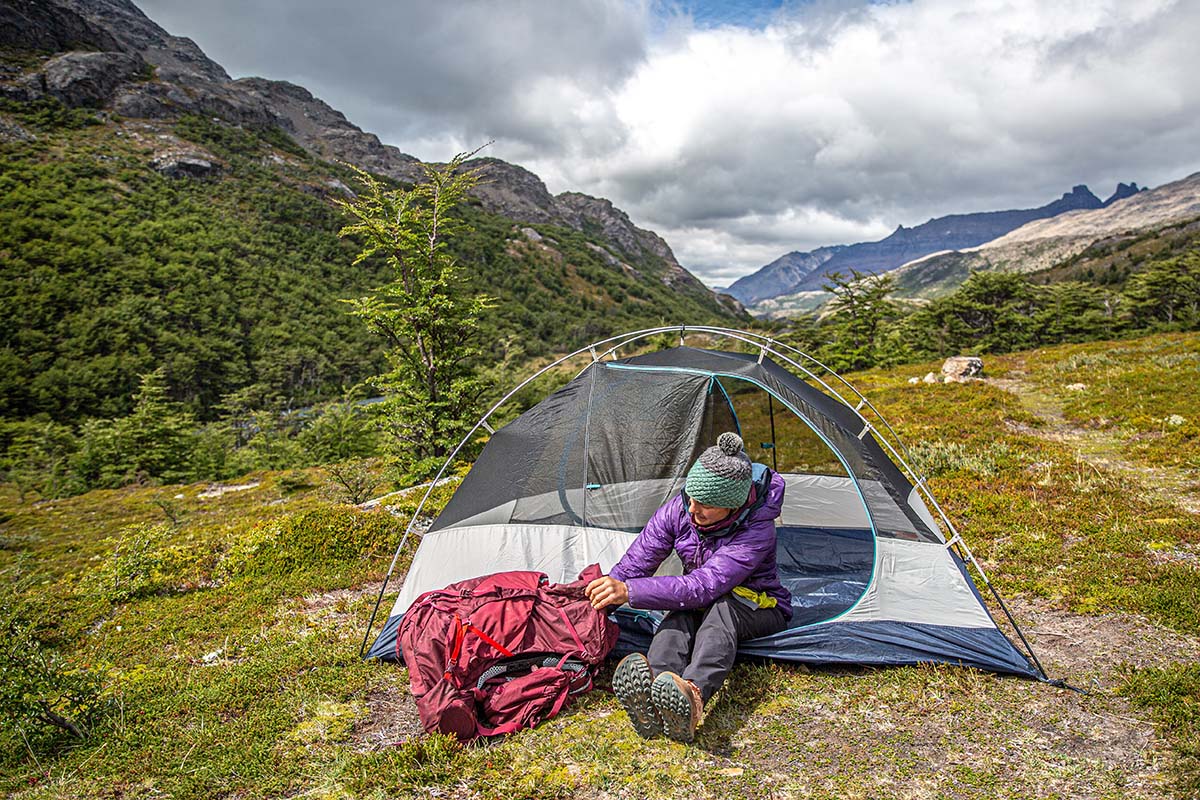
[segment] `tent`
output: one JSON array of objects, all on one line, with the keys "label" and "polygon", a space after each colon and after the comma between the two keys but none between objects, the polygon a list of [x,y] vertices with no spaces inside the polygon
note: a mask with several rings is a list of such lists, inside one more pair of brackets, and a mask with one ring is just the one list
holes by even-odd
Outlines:
[{"label": "tent", "polygon": [[[396,634],[402,614],[421,593],[473,576],[509,569],[540,570],[556,581],[570,581],[592,561],[610,570],[658,506],[682,489],[688,467],[726,429],[740,432],[753,459],[777,470],[787,483],[784,507],[777,525],[779,575],[793,597],[793,621],[786,631],[744,643],[738,654],[798,662],[891,665],[942,662],[1048,680],[1000,597],[910,464],[896,435],[866,399],[833,372],[802,352],[757,334],[712,327],[677,326],[630,333],[584,348],[535,374],[489,411],[463,443],[482,428],[492,434],[467,476],[421,540],[388,619],[366,656],[397,660]],[[552,367],[579,356],[589,361],[571,382],[494,432],[487,421],[520,389]],[[622,630],[620,650],[645,649],[660,615],[626,607],[615,613]],[[1002,632],[966,568],[971,564],[1025,649]],[[619,351],[665,334],[679,337],[679,346],[622,358]],[[687,335],[734,345],[727,351],[686,346]],[[682,565],[671,557],[659,571],[678,574]]]}]

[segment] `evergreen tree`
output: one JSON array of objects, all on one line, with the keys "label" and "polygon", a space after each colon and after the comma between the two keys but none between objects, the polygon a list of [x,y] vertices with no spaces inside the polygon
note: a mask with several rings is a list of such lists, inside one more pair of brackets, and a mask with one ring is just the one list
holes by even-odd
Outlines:
[{"label": "evergreen tree", "polygon": [[197,428],[193,415],[180,404],[169,399],[164,367],[140,376],[141,384],[134,396],[135,408],[129,416],[114,420],[90,420],[81,425],[81,446],[74,459],[74,469],[85,487],[114,488],[134,481],[153,480],[174,482],[188,479],[192,474],[190,462]]},{"label": "evergreen tree", "polygon": [[1067,281],[1048,285],[1038,290],[1038,303],[1040,307],[1035,317],[1035,326],[1040,344],[1092,341],[1112,336],[1116,323],[1114,297],[1101,287],[1094,284],[1076,281]]},{"label": "evergreen tree", "polygon": [[949,295],[935,300],[912,316],[909,323],[912,338],[924,356],[942,356],[966,353],[986,353],[1009,352],[1035,345],[1037,341],[1037,328],[1033,319],[1039,307],[1037,289],[1021,274],[996,272],[972,272],[962,286]]},{"label": "evergreen tree", "polygon": [[1135,328],[1158,327],[1193,329],[1200,325],[1200,253],[1193,251],[1184,255],[1155,262],[1129,279],[1124,294],[1128,303],[1131,322]]},{"label": "evergreen tree", "polygon": [[833,314],[827,325],[834,338],[820,351],[830,368],[841,371],[865,368],[880,363],[879,347],[883,340],[884,329],[897,317],[898,310],[888,297],[894,288],[895,280],[891,275],[862,273],[852,269],[849,276],[837,271],[828,274],[829,283],[823,284],[823,288],[835,296],[828,305]]},{"label": "evergreen tree", "polygon": [[479,170],[463,164],[473,153],[459,155],[444,166],[422,165],[424,179],[408,189],[392,189],[364,171],[357,170],[363,191],[355,200],[341,203],[343,210],[354,219],[340,234],[357,238],[363,244],[354,264],[379,257],[391,268],[394,280],[370,294],[350,301],[354,313],[387,342],[390,369],[373,381],[387,398],[375,407],[385,429],[385,444],[400,471],[411,477],[425,477],[436,469],[470,427],[483,388],[471,363],[479,314],[491,304],[485,295],[469,295],[462,285],[458,262],[449,248],[450,241],[471,229],[453,213],[479,179]]}]

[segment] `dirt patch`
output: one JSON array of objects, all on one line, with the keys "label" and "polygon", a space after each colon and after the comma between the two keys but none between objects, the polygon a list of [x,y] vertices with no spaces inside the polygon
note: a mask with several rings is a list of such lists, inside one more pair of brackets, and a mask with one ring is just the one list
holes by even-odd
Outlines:
[{"label": "dirt patch", "polygon": [[844,668],[814,669],[809,673],[783,668],[787,676],[771,678],[763,693],[737,694],[712,710],[714,730],[700,732],[699,746],[733,765],[747,764],[773,780],[769,797],[868,796],[907,798],[964,797],[1166,798],[1171,792],[1168,771],[1174,757],[1170,745],[1159,737],[1153,724],[1117,693],[1125,667],[1158,667],[1200,659],[1200,638],[1170,632],[1135,614],[1080,615],[1057,609],[1045,602],[1016,599],[1009,605],[1051,677],[1064,679],[1088,692],[1084,694],[1031,681],[942,666],[903,671]]},{"label": "dirt patch", "polygon": [[1110,613],[1085,616],[1053,608],[1045,601],[1014,598],[1007,603],[1051,678],[1062,678],[1073,685],[1088,689],[1111,689],[1119,684],[1120,676],[1115,669],[1123,665],[1135,668],[1165,667],[1171,664],[1200,661],[1200,637],[1190,636],[1165,629],[1138,615],[1122,613]]},{"label": "dirt patch", "polygon": [[[382,583],[377,581],[350,588],[303,596],[295,609],[313,622],[323,622],[336,625],[354,626],[358,624],[357,606],[366,601],[373,603],[378,596]],[[390,609],[385,602],[380,604],[380,613],[386,616]]]},{"label": "dirt patch", "polygon": [[414,699],[407,688],[407,682],[398,676],[388,685],[374,688],[368,694],[365,701],[368,713],[366,719],[355,726],[350,738],[351,745],[357,752],[370,752],[400,745],[413,738],[424,735]]}]

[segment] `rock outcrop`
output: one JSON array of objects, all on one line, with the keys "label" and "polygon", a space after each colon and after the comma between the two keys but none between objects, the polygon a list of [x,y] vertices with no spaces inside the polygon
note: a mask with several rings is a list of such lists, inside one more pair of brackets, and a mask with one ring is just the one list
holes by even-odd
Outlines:
[{"label": "rock outcrop", "polygon": [[124,84],[138,80],[144,74],[147,65],[138,56],[125,53],[105,52],[71,52],[47,61],[41,71],[27,79],[33,93],[49,94],[69,106],[76,107],[102,108],[110,103],[118,89]]},{"label": "rock outcrop", "polygon": [[1117,201],[1134,195],[1146,189],[1139,188],[1136,182],[1132,182],[1128,184],[1120,182],[1112,195],[1104,201],[1103,206],[1107,207]]},{"label": "rock outcrop", "polygon": [[170,178],[200,178],[212,176],[221,170],[215,160],[209,154],[192,150],[170,150],[158,154],[151,160],[151,166],[160,173]]},{"label": "rock outcrop", "polygon": [[69,8],[38,0],[6,0],[0,7],[0,47],[29,51],[52,52],[64,52],[76,50],[91,50],[116,52],[122,49],[116,39],[104,29],[91,23],[86,17]]},{"label": "rock outcrop", "polygon": [[291,83],[254,77],[239,79],[231,84],[271,110],[274,122],[309,152],[325,160],[342,161],[397,180],[411,182],[421,177],[417,159],[393,146],[384,144],[373,134],[365,132],[347,120],[344,115],[310,93],[307,89]]},{"label": "rock outcrop", "polygon": [[487,210],[522,222],[533,223],[568,224],[557,208],[555,200],[538,176],[522,167],[492,158],[478,158],[469,163],[479,167],[481,180],[473,193]]}]

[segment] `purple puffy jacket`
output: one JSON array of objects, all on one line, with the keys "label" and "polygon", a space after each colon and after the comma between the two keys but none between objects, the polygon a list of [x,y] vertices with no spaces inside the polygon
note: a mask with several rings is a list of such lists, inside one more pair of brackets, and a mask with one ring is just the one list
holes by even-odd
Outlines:
[{"label": "purple puffy jacket", "polygon": [[[791,617],[791,596],[779,580],[777,568],[775,521],[780,516],[786,482],[777,474],[771,472],[765,500],[729,533],[721,536],[702,536],[696,531],[681,495],[677,495],[657,510],[609,575],[627,584],[631,607],[667,611],[667,610],[704,608],[739,585],[773,597],[787,617]],[[677,552],[684,565],[684,575],[653,577],[654,572],[673,550]]]}]

